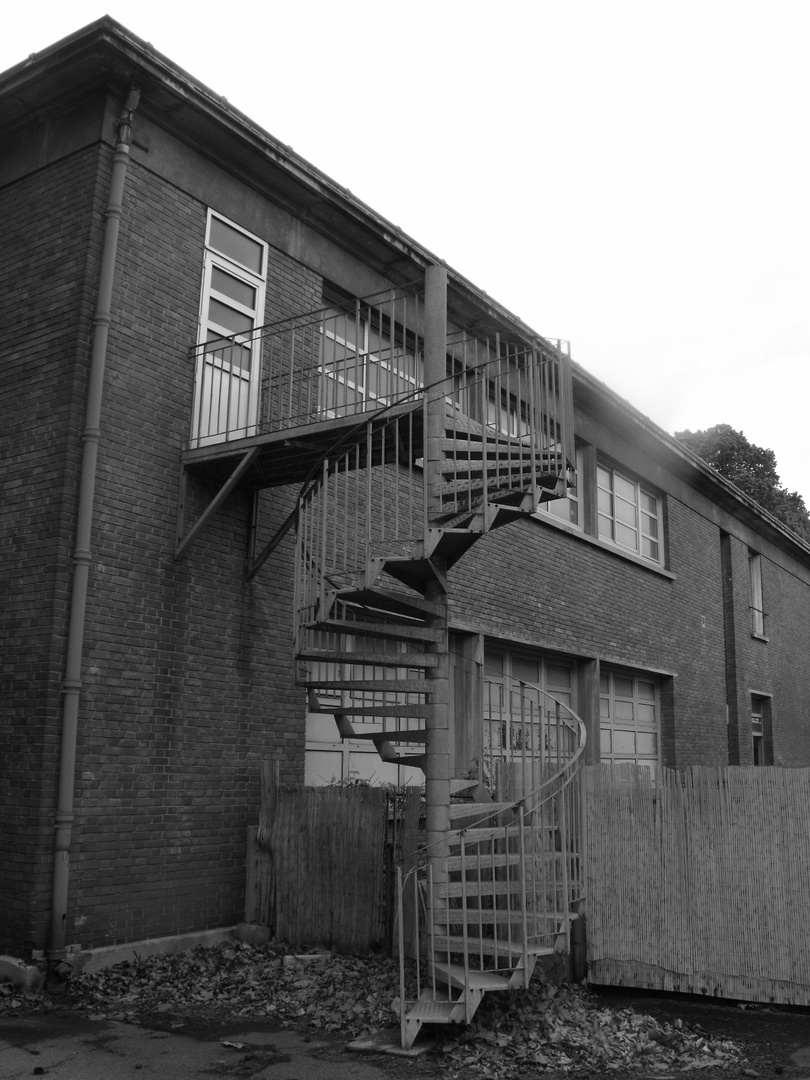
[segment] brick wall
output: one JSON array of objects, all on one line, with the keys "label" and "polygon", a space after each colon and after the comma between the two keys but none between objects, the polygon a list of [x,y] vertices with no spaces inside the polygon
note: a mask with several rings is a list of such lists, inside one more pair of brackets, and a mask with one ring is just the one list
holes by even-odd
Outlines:
[{"label": "brick wall", "polygon": [[[287,539],[253,583],[243,578],[251,497],[234,493],[179,563],[173,561],[181,446],[190,426],[193,372],[187,352],[196,339],[206,206],[132,162],[127,177],[105,381],[84,653],[67,942],[90,946],[230,924],[243,916],[245,829],[258,815],[260,759],[278,758],[285,781],[303,778],[304,700],[292,681],[292,538]],[[14,592],[3,612],[16,660],[2,750],[10,765],[2,792],[12,803],[0,895],[8,931],[1,948],[43,947],[47,931],[65,632],[87,362],[111,151],[104,147],[63,161],[18,184],[5,204],[13,221],[37,221],[36,230],[13,231],[6,276],[15,286],[17,348],[4,372],[12,392],[2,398],[14,451],[7,474],[14,517],[4,518]],[[267,320],[319,306],[321,279],[274,250],[269,267]],[[264,533],[286,518],[296,493],[278,488],[261,496]],[[189,524],[217,492],[216,486],[192,478],[186,519]],[[26,281],[15,275],[14,254],[32,267]],[[238,206],[218,208],[239,221]],[[31,836],[40,838],[37,853],[30,852]]]},{"label": "brick wall", "polygon": [[4,659],[0,687],[0,821],[0,864],[0,949],[40,944],[49,906],[48,886],[53,858],[52,822],[58,756],[60,691],[62,677],[78,473],[78,450],[84,422],[84,399],[94,294],[100,256],[99,223],[110,166],[92,147],[66,158],[54,166],[6,186],[0,194],[0,291],[4,316],[0,320],[0,352],[3,356],[0,431],[3,443],[3,497],[0,512],[0,548],[3,554],[3,601],[0,612]]}]

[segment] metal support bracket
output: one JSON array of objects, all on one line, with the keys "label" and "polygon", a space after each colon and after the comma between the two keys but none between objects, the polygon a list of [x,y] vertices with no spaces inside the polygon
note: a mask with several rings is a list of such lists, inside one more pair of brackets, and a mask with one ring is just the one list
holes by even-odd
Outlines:
[{"label": "metal support bracket", "polygon": [[178,508],[178,529],[174,560],[177,561],[184,556],[188,548],[209,520],[220,507],[238,484],[259,453],[259,447],[254,447],[245,453],[233,472],[185,536],[182,536],[186,482],[185,469],[181,481],[181,495]]}]

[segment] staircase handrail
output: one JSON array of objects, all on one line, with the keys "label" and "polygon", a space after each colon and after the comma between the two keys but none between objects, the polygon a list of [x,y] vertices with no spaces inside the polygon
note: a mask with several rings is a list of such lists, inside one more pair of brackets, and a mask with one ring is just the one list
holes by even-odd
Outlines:
[{"label": "staircase handrail", "polygon": [[[475,828],[508,810],[521,811],[522,820],[538,809],[552,797],[569,784],[581,766],[587,739],[587,731],[584,723],[575,711],[538,685],[525,680],[519,680],[498,672],[498,678],[532,690],[550,700],[570,715],[571,719],[565,718],[563,723],[578,735],[578,745],[573,755],[553,774],[545,779],[539,787],[506,805],[500,804],[496,810],[478,817],[479,810],[486,807],[487,803],[473,803],[471,813],[476,815]],[[419,845],[416,850],[401,855],[399,861],[403,862],[424,854],[445,841],[441,839],[428,844]],[[413,873],[420,869],[418,865],[411,868],[404,876],[404,881]],[[464,834],[470,826],[452,831]],[[564,782],[552,791],[552,787],[564,778]]]}]

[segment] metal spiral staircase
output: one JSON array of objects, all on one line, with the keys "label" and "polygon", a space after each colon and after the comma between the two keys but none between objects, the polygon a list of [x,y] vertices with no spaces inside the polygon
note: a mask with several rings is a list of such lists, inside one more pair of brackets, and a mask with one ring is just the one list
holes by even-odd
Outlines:
[{"label": "metal spiral staircase", "polygon": [[[454,779],[450,751],[447,573],[480,538],[563,493],[573,457],[568,359],[547,346],[463,332],[447,334],[444,273],[436,267],[426,278],[423,388],[375,412],[342,439],[300,493],[296,550],[296,649],[300,683],[308,689],[311,711],[333,713],[342,739],[372,741],[383,761],[420,767],[426,776],[426,844],[400,889],[401,958],[409,951],[418,961],[415,993],[401,987],[403,1047],[411,1044],[424,1023],[469,1022],[485,992],[528,985],[537,960],[568,940],[581,866],[573,826],[578,810],[572,787],[585,739],[581,721],[536,688],[509,690],[508,711],[521,733],[495,755],[488,749],[490,778]],[[332,372],[334,398],[347,381],[345,366]],[[466,789],[479,801],[458,801],[452,796]],[[406,917],[415,925],[406,935]]]},{"label": "metal spiral staircase", "polygon": [[[259,551],[253,527],[247,573],[252,577],[294,527],[295,531],[295,648],[297,681],[308,690],[311,711],[333,714],[343,739],[371,741],[384,761],[421,768],[425,776],[425,842],[418,852],[406,853],[400,898],[402,1041],[408,1047],[424,1023],[469,1021],[486,991],[527,985],[539,958],[567,941],[581,879],[576,779],[585,733],[577,716],[525,683],[502,689],[484,702],[484,736],[476,767],[453,759],[448,622],[449,572],[486,535],[564,494],[574,460],[570,360],[561,351],[507,323],[494,330],[481,326],[482,306],[454,296],[452,326],[448,327],[447,275],[438,265],[425,273],[424,288],[403,289],[380,300],[335,305],[195,349],[195,427],[183,457],[175,558],[182,558],[190,543],[236,487],[253,490],[304,481],[295,510]],[[190,529],[184,523],[188,478],[196,473],[222,486]],[[260,389],[243,361],[247,349],[262,359]],[[405,982],[405,956],[416,960],[415,985]]]}]

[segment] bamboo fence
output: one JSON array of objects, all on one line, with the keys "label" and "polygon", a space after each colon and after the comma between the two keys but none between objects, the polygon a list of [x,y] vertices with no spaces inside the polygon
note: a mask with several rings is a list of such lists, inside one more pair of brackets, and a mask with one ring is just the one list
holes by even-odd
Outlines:
[{"label": "bamboo fence", "polygon": [[305,787],[301,785],[278,785],[272,763],[262,765],[262,803],[257,837],[258,863],[256,870],[256,920],[270,927],[277,938],[298,946],[320,946],[347,953],[364,953],[386,944],[385,850],[388,798],[385,789],[372,787]]},{"label": "bamboo fence", "polygon": [[810,770],[765,767],[693,768],[680,772],[665,770],[653,781],[646,770],[628,766],[613,772],[597,766],[585,770],[588,843],[587,880],[588,975],[590,982],[707,994],[735,999],[810,1006],[810,943],[807,926],[810,897]]}]

